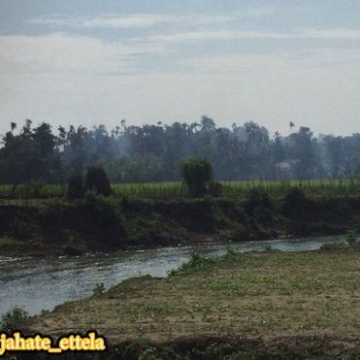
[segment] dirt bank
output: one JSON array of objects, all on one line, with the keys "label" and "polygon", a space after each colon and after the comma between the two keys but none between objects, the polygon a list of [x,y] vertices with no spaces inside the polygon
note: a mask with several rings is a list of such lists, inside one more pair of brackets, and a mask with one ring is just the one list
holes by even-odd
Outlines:
[{"label": "dirt bank", "polygon": [[97,198],[90,201],[67,202],[61,199],[45,202],[33,207],[19,206],[0,206],[0,238],[8,238],[3,244],[0,240],[0,255],[77,255],[90,251],[114,251],[123,249],[174,246],[191,243],[198,235],[209,234],[223,241],[239,241],[285,237],[333,235],[344,233],[351,229],[359,230],[360,220],[360,198],[326,198],[313,199],[285,197],[284,199],[271,200],[263,193],[243,201],[234,201],[230,199],[187,199],[170,202],[110,199]]}]

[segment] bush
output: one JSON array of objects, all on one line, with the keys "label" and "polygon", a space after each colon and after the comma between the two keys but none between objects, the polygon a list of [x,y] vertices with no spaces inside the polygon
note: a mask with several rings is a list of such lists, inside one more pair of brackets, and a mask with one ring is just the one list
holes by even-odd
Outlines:
[{"label": "bush", "polygon": [[85,178],[85,190],[95,191],[98,195],[102,195],[106,197],[110,196],[113,192],[111,188],[110,183],[105,171],[101,166],[88,166]]},{"label": "bush", "polygon": [[307,199],[303,191],[297,187],[292,187],[284,198],[282,208],[282,212],[286,215],[293,218],[297,219],[301,219],[302,218],[305,211]]},{"label": "bush", "polygon": [[210,258],[204,257],[200,255],[196,252],[194,252],[191,257],[189,261],[184,263],[177,269],[172,270],[168,273],[168,277],[175,276],[182,274],[189,274],[196,273],[199,271],[201,271],[215,263],[216,260],[214,258]]},{"label": "bush", "polygon": [[248,215],[252,216],[257,223],[264,224],[271,224],[273,220],[273,205],[267,193],[264,192],[256,187],[250,190],[249,195],[245,203],[245,209]]},{"label": "bush", "polygon": [[82,176],[77,174],[72,174],[68,181],[68,188],[67,195],[68,199],[73,200],[84,198],[85,192]]},{"label": "bush", "polygon": [[354,231],[349,231],[346,236],[346,241],[349,245],[353,245],[355,244],[357,239],[356,232]]},{"label": "bush", "polygon": [[213,196],[214,197],[220,197],[223,193],[223,186],[221,183],[212,181],[212,182],[209,183],[208,190],[209,194]]},{"label": "bush", "polygon": [[0,329],[3,331],[12,331],[18,329],[24,322],[24,321],[28,319],[28,313],[18,306],[16,306],[9,310],[3,315],[2,315],[0,323]]},{"label": "bush", "polygon": [[24,189],[26,194],[26,197],[31,198],[37,198],[41,197],[42,193],[42,192],[44,189],[44,183],[41,181],[37,181],[33,180],[26,184]]},{"label": "bush", "polygon": [[187,185],[189,190],[190,196],[195,197],[203,197],[208,191],[207,187],[207,183],[211,181],[213,172],[212,166],[210,162],[206,159],[201,157],[195,157],[187,160],[181,163],[181,169],[184,180]]},{"label": "bush", "polygon": [[93,291],[93,297],[97,297],[101,296],[104,292],[105,291],[105,287],[104,283],[97,283],[94,288]]}]

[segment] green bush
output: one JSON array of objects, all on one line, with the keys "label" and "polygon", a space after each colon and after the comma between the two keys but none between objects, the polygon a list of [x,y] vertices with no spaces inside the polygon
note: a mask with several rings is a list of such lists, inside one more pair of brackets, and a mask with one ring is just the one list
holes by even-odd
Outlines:
[{"label": "green bush", "polygon": [[82,176],[78,174],[74,174],[72,175],[71,175],[68,181],[68,188],[67,195],[68,199],[73,200],[84,198],[85,192]]},{"label": "green bush", "polygon": [[306,206],[306,197],[303,191],[297,187],[291,187],[291,188],[288,192],[284,198],[282,206],[282,212],[286,215],[296,219],[302,218],[303,213]]},{"label": "green bush", "polygon": [[352,231],[349,231],[346,236],[346,241],[349,245],[353,245],[355,244],[357,239],[356,233],[353,229]]},{"label": "green bush", "polygon": [[10,331],[18,329],[28,318],[29,317],[27,312],[18,306],[14,306],[13,308],[9,310],[3,315],[2,316],[0,322],[0,329],[3,331]]},{"label": "green bush", "polygon": [[249,194],[244,206],[246,211],[248,215],[252,216],[257,223],[264,224],[271,224],[273,220],[273,204],[269,197],[267,193],[256,187],[252,188],[249,193]]},{"label": "green bush", "polygon": [[211,266],[215,261],[215,259],[211,258],[204,257],[200,255],[196,252],[194,252],[191,257],[190,260],[182,264],[179,268],[175,270],[171,270],[168,274],[169,277],[174,276],[176,276],[182,274],[189,274],[196,273],[205,269],[206,268]]},{"label": "green bush", "polygon": [[210,182],[208,186],[208,190],[209,194],[213,196],[214,197],[220,197],[223,193],[223,186],[222,184],[218,182],[213,181],[211,182]]},{"label": "green bush", "polygon": [[98,195],[102,195],[106,197],[110,196],[113,192],[111,188],[110,183],[105,171],[102,167],[93,165],[87,168],[85,179],[85,190],[89,191],[95,191]]},{"label": "green bush", "polygon": [[203,197],[208,191],[207,184],[212,180],[213,172],[212,166],[210,162],[206,159],[201,157],[194,157],[182,162],[181,165],[181,170],[183,178],[185,182],[188,187],[190,196],[195,197]]},{"label": "green bush", "polygon": [[105,286],[104,283],[97,283],[94,288],[93,291],[93,295],[94,297],[98,297],[102,295],[103,294],[105,290]]},{"label": "green bush", "polygon": [[45,187],[45,184],[41,181],[32,180],[26,184],[25,184],[24,188],[25,196],[28,198],[38,198],[42,196],[43,195],[42,193]]}]

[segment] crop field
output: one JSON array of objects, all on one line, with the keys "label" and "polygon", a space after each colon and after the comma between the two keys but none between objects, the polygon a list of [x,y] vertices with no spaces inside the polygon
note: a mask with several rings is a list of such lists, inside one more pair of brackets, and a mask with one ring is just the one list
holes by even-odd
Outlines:
[{"label": "crop field", "polygon": [[[233,181],[221,181],[222,187],[222,192],[221,196],[236,199],[246,198],[252,188],[257,188],[267,193],[270,197],[277,198],[283,197],[291,187],[299,187],[307,196],[318,197],[324,197],[355,196],[360,194],[360,179],[313,179],[311,180],[283,180],[279,181],[259,180]],[[116,197],[140,198],[144,199],[167,200],[182,198],[187,196],[187,189],[185,184],[181,182],[158,182],[156,183],[122,183],[112,184],[112,188]],[[0,204],[33,204],[35,200],[44,200],[52,198],[66,197],[67,185],[45,184],[38,182],[33,182],[28,184],[20,184],[15,187],[12,185],[0,185]]]}]

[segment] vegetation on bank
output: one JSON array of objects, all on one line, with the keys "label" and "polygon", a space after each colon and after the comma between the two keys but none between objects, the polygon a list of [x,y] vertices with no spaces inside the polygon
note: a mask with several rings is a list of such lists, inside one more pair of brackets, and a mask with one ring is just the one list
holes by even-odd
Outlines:
[{"label": "vegetation on bank", "polygon": [[203,198],[186,198],[168,201],[146,199],[140,200],[124,196],[120,197],[112,196],[106,198],[93,191],[87,191],[84,199],[70,200],[59,198],[52,199],[33,207],[11,206],[0,206],[0,235],[11,240],[0,242],[0,254],[10,254],[15,255],[37,253],[41,254],[78,255],[87,251],[111,251],[128,248],[167,246],[192,243],[195,234],[211,234],[224,241],[238,241],[300,236],[314,236],[343,234],[351,230],[359,233],[360,225],[360,197],[355,196],[343,197],[309,197],[300,188],[291,188],[281,197],[273,197],[259,188],[252,188],[245,198],[212,197],[207,195]]},{"label": "vegetation on bank", "polygon": [[80,301],[70,302],[59,306],[52,312],[33,317],[22,325],[30,331],[40,331],[54,336],[69,329],[81,331],[88,328],[95,328],[108,339],[111,349],[107,355],[101,354],[101,358],[125,359],[287,359],[356,358],[360,356],[358,341],[360,311],[356,305],[360,294],[359,289],[360,247],[356,244],[331,247],[314,252],[288,253],[273,251],[237,254],[231,251],[223,257],[215,259],[207,259],[195,256],[178,270],[171,272],[167,278],[162,279],[145,276],[127,280],[103,293]]},{"label": "vegetation on bank", "polygon": [[[88,251],[111,251],[129,248],[168,246],[191,243],[195,234],[213,234],[220,240],[235,241],[277,238],[282,237],[329,235],[341,234],[349,231],[358,232],[360,228],[360,199],[359,195],[337,196],[330,191],[335,188],[318,182],[320,189],[327,191],[320,196],[309,196],[303,187],[293,187],[285,182],[269,187],[260,186],[247,188],[242,192],[233,188],[231,192],[223,184],[212,181],[212,164],[204,158],[195,157],[187,160],[182,163],[186,192],[182,198],[162,199],[141,198],[117,194],[112,187],[103,168],[99,166],[89,166],[85,174],[75,174],[69,178],[66,196],[48,198],[45,202],[41,197],[42,186],[35,182],[33,196],[37,197],[34,206],[20,206],[16,205],[0,206],[0,254],[17,256],[30,254],[79,255]],[[356,183],[347,181],[346,187],[356,189]]]}]

